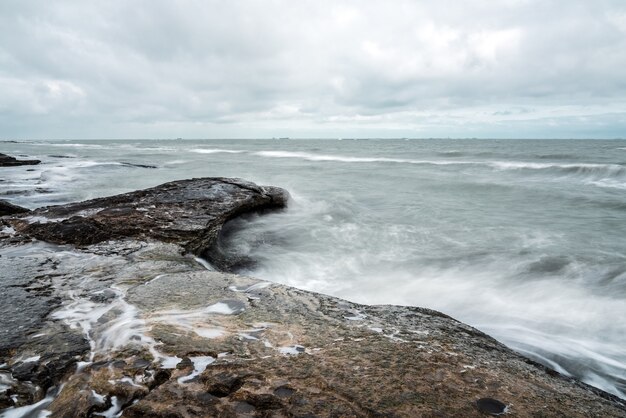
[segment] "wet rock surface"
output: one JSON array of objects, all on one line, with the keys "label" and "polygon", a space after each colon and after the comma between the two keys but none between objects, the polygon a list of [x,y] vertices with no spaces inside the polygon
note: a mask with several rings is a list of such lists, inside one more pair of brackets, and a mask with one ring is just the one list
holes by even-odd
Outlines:
[{"label": "wet rock surface", "polygon": [[[120,416],[125,417],[344,417],[395,416],[420,417],[479,417],[502,413],[522,417],[625,417],[624,401],[559,374],[518,355],[490,337],[439,312],[414,307],[366,306],[233,274],[208,270],[194,256],[215,256],[222,223],[247,211],[281,207],[287,198],[283,191],[228,179],[201,179],[172,183],[149,190],[65,206],[46,208],[6,220],[15,231],[0,238],[0,273],[12,307],[1,307],[0,408],[25,417],[45,410],[52,417]],[[107,237],[80,237],[64,231],[67,225],[80,225],[79,234],[91,225]],[[51,242],[30,241],[34,237]]]},{"label": "wet rock surface", "polygon": [[219,251],[218,240],[221,229],[227,221],[245,213],[282,208],[286,205],[288,195],[284,190],[273,187],[263,187],[238,179],[216,178],[202,178],[171,182],[152,188],[110,197],[100,198],[74,204],[46,207],[32,211],[28,219],[14,221],[11,225],[23,235],[53,243],[86,246],[110,240],[132,237],[138,239],[155,239],[179,244],[187,250],[209,260],[226,271],[232,263]]},{"label": "wet rock surface", "polygon": [[19,160],[14,157],[4,154],[0,153],[0,167],[20,166],[23,165],[36,165],[40,163],[40,160]]},{"label": "wet rock surface", "polygon": [[13,204],[5,200],[1,199],[0,199],[0,217],[5,216],[17,214],[26,213],[30,210]]}]

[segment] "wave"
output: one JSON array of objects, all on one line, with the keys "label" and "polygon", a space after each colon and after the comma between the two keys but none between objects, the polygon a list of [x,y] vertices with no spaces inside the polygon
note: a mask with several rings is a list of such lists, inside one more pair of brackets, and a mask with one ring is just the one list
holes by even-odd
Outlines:
[{"label": "wave", "polygon": [[422,160],[380,157],[355,157],[335,155],[317,154],[302,152],[280,151],[260,151],[252,154],[264,157],[277,158],[292,158],[313,161],[345,162],[350,163],[374,163],[378,162],[425,165],[467,165],[486,166],[501,170],[517,170],[552,171],[566,175],[572,174],[592,176],[594,180],[609,178],[626,178],[626,166],[618,164],[572,163],[548,163],[513,161],[459,161],[437,160]]},{"label": "wave", "polygon": [[171,147],[155,146],[138,146],[131,144],[122,144],[118,147],[124,149],[130,149],[138,151],[142,151],[159,152],[159,151],[168,152],[176,151],[176,148]]},{"label": "wave", "polygon": [[443,156],[446,157],[460,157],[469,155],[461,151],[455,150],[449,150],[447,151],[438,152],[437,155]]},{"label": "wave", "polygon": [[105,150],[121,149],[138,151],[169,152],[176,151],[176,148],[172,147],[156,146],[139,146],[134,144],[120,143],[110,143],[106,145],[99,144],[77,143],[55,143],[37,142],[33,142],[32,145],[41,146],[60,147],[64,147],[84,149],[107,149]]},{"label": "wave", "polygon": [[536,154],[538,155],[534,155],[534,157],[539,159],[562,160],[570,160],[578,158],[578,156],[569,154]]},{"label": "wave", "polygon": [[33,143],[31,144],[40,146],[63,147],[83,148],[90,149],[110,149],[113,147],[96,144],[92,144],[72,143]]},{"label": "wave", "polygon": [[593,185],[604,188],[610,188],[626,190],[626,182],[613,180],[609,179],[605,179],[603,180],[590,180],[586,183],[592,185]]},{"label": "wave", "polygon": [[503,170],[550,170],[566,174],[592,175],[601,178],[617,178],[626,177],[626,166],[618,164],[574,163],[569,164],[553,163],[514,162],[493,162],[489,164],[498,169]]},{"label": "wave", "polygon": [[421,160],[403,159],[397,158],[375,157],[354,157],[334,155],[316,154],[302,152],[280,151],[259,151],[252,154],[259,156],[274,158],[289,158],[302,159],[310,161],[326,161],[337,162],[360,163],[374,163],[378,162],[414,164],[445,165],[475,164],[471,162],[447,161]]},{"label": "wave", "polygon": [[220,153],[237,154],[243,153],[247,152],[243,150],[219,149],[212,149],[198,148],[194,148],[196,149],[191,149],[190,152],[192,152],[202,154],[215,154]]}]

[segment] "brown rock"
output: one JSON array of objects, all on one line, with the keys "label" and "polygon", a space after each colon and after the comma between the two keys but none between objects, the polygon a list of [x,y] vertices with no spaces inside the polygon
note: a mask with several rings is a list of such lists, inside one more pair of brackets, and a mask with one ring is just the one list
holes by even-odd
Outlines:
[{"label": "brown rock", "polygon": [[227,270],[231,263],[216,245],[221,229],[226,222],[242,214],[285,207],[288,199],[288,194],[280,188],[259,186],[239,179],[217,178],[200,178],[171,182],[149,189],[67,205],[45,207],[32,211],[31,215],[51,219],[46,223],[22,221],[13,223],[17,230],[25,235],[52,243],[85,246],[110,240],[127,238],[142,239],[154,239],[179,244],[187,250],[211,261],[222,269]]}]

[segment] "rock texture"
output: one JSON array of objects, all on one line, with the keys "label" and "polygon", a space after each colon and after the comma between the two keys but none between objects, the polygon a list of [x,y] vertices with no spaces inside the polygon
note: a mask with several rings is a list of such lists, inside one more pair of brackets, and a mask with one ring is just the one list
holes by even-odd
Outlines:
[{"label": "rock texture", "polygon": [[19,160],[13,157],[0,153],[0,167],[18,166],[25,165],[36,165],[40,163],[40,160]]},{"label": "rock texture", "polygon": [[[95,415],[133,417],[474,417],[498,413],[503,407],[508,417],[626,417],[624,401],[559,374],[514,353],[490,337],[439,312],[414,307],[366,306],[233,274],[207,270],[196,255],[204,255],[228,267],[228,261],[219,256],[219,232],[225,221],[245,212],[282,207],[286,201],[286,192],[231,179],[197,179],[166,184],[149,190],[64,206],[46,208],[1,221],[17,231],[0,237],[0,269],[13,306],[0,313],[0,408],[26,417],[45,410],[53,417],[86,417]],[[83,231],[95,231],[94,236],[82,237]],[[34,237],[52,242],[29,241]]]},{"label": "rock texture", "polygon": [[227,221],[245,213],[280,208],[286,205],[288,194],[281,189],[273,187],[263,187],[237,179],[215,178],[205,178],[171,182],[152,188],[115,196],[91,200],[74,204],[42,208],[32,212],[30,219],[11,223],[19,232],[30,237],[53,243],[86,246],[110,240],[123,238],[152,239],[179,244],[188,251],[208,259],[222,269],[229,269],[229,261],[216,244],[222,227]]},{"label": "rock texture", "polygon": [[0,200],[0,217],[24,213],[29,212],[29,209],[24,208],[13,204],[5,200],[1,199]]}]

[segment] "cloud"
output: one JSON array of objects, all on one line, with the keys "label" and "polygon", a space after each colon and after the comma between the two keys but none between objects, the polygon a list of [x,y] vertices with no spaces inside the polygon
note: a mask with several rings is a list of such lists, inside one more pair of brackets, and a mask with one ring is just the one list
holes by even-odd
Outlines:
[{"label": "cloud", "polygon": [[488,0],[423,2],[409,1],[256,1],[224,2],[191,0],[122,2],[24,1],[6,0],[0,6],[0,23],[4,29],[0,44],[0,119],[3,137],[47,138],[149,137],[386,136],[515,136],[521,131],[533,136],[623,136],[626,110],[626,5],[622,1]]}]

